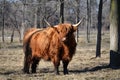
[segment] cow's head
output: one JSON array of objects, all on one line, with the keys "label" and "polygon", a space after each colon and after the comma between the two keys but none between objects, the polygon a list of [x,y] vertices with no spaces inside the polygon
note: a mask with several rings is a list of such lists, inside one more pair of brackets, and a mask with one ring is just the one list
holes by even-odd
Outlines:
[{"label": "cow's head", "polygon": [[62,41],[64,41],[68,38],[76,31],[78,27],[81,23],[83,19],[83,18],[76,24],[65,23],[59,24],[53,27],[45,20],[45,21],[48,25],[49,26],[55,29],[58,33]]},{"label": "cow's head", "polygon": [[62,41],[66,40],[66,38],[70,37],[77,29],[78,27],[81,23],[83,19],[83,17],[77,24],[73,24],[67,23],[59,24],[53,27],[57,29],[55,30],[58,30],[58,34],[59,32],[61,39],[62,37]]}]

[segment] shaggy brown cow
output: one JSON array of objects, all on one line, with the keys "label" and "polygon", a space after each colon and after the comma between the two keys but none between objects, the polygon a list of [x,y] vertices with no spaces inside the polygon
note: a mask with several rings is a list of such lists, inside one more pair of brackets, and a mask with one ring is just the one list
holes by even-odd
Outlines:
[{"label": "shaggy brown cow", "polygon": [[55,70],[55,74],[59,74],[59,67],[61,59],[63,63],[64,74],[68,74],[68,70],[67,67],[72,58],[75,53],[76,47],[77,43],[76,45],[75,37],[73,33],[77,30],[77,26],[80,25],[81,21],[78,24],[74,25],[67,23],[57,25],[53,27],[49,27],[45,29],[42,30],[34,28],[31,29],[26,32],[23,40],[24,54],[25,52],[24,63],[24,67],[23,71],[26,73],[29,73],[29,69],[31,65],[32,74],[33,73],[37,72],[36,71],[37,64],[38,64],[41,58],[45,60],[51,60],[53,62]]}]

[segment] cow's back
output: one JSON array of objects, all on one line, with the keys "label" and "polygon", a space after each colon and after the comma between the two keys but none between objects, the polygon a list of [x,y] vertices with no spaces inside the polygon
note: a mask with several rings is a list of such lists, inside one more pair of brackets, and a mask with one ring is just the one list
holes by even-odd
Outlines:
[{"label": "cow's back", "polygon": [[[26,51],[27,51],[29,47],[29,42],[33,34],[38,31],[41,31],[42,29],[35,28],[31,28],[27,30],[24,35],[23,40],[23,49],[25,54],[27,54]],[[28,51],[28,52],[29,52],[30,51]]]},{"label": "cow's back", "polygon": [[30,36],[35,32],[41,29],[33,28],[31,28],[27,30],[24,35],[23,40],[23,45],[27,42]]}]

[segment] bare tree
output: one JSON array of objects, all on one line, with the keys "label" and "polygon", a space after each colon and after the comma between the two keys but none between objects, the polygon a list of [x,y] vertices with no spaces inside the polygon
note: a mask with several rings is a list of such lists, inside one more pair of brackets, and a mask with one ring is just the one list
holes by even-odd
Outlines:
[{"label": "bare tree", "polygon": [[37,15],[38,8],[36,6],[34,16],[35,16],[34,21],[34,27],[37,28],[37,18],[38,20]]},{"label": "bare tree", "polygon": [[60,0],[60,23],[64,23],[64,0]]},{"label": "bare tree", "polygon": [[120,6],[119,3],[120,5],[120,0],[111,0],[111,4],[110,17],[110,67],[113,68],[120,68],[120,8],[119,10]]},{"label": "bare tree", "polygon": [[86,42],[89,43],[90,41],[90,15],[91,17],[90,12],[90,0],[87,0],[87,11],[86,20],[87,18],[86,25],[87,28],[86,29]]},{"label": "bare tree", "polygon": [[3,21],[2,34],[2,41],[4,42],[5,41],[4,37],[4,33],[5,23],[5,0],[3,0],[3,5],[2,12],[3,20],[1,21]]},{"label": "bare tree", "polygon": [[99,5],[98,18],[98,26],[97,24],[98,28],[97,26],[98,33],[97,34],[97,38],[96,51],[96,57],[100,57],[101,55],[101,34],[102,22],[102,12],[103,0],[100,0]]},{"label": "bare tree", "polygon": [[27,9],[26,10],[28,3],[27,5],[27,0],[22,0],[23,5],[22,8],[23,13],[22,22],[20,29],[20,42],[22,42],[24,33],[25,28],[26,24],[26,13],[25,13]]},{"label": "bare tree", "polygon": [[[54,25],[59,23],[61,17],[61,20],[70,22],[75,23],[79,21],[81,17],[86,16],[88,13],[88,18],[90,18],[86,20],[90,21],[88,23],[88,41],[90,37],[90,35],[89,34],[91,30],[90,19],[91,15],[92,17],[92,29],[96,29],[97,20],[96,0],[9,0],[5,0],[7,4],[5,7],[6,9],[8,5],[10,4],[10,11],[7,11],[8,9],[3,10],[3,2],[4,0],[3,0],[1,1],[0,1],[2,5],[0,5],[0,23],[1,33],[5,36],[6,32],[5,33],[5,34],[1,32],[5,32],[2,30],[4,29],[9,29],[6,27],[10,27],[10,29],[15,30],[17,30],[19,34],[18,33],[21,42],[22,40],[22,34],[24,31],[25,30],[21,27],[27,28],[35,26],[38,27],[43,28],[41,27],[46,27],[46,23],[45,25],[44,20],[45,18],[50,24]],[[79,27],[79,29],[77,37],[79,37],[80,30],[85,30],[86,32],[86,24],[81,24],[83,25]],[[10,37],[11,35],[11,39],[12,38],[14,31],[12,31]],[[87,14],[87,1],[88,1],[88,9],[89,9]],[[3,16],[5,20],[4,21],[4,28],[3,25]],[[103,17],[107,16],[105,15],[107,14],[103,14]],[[3,11],[5,11],[5,14],[2,14]],[[107,0],[103,0],[104,3]],[[60,10],[60,5],[61,6],[61,13]],[[107,23],[108,26],[110,24],[108,23]],[[63,6],[64,8],[63,10],[62,8]],[[105,24],[102,25],[106,25],[106,23]],[[103,19],[104,20],[107,18]],[[64,2],[64,6],[63,4]],[[91,7],[91,9],[89,8]],[[91,6],[90,5],[91,3]],[[106,5],[105,6],[106,8]],[[104,8],[103,9],[104,11]]]},{"label": "bare tree", "polygon": [[[77,7],[76,12],[76,23],[78,23],[80,19],[80,0],[76,0],[77,4],[77,5],[76,9]],[[76,40],[78,43],[78,36],[79,32],[78,34],[79,30],[78,32],[79,29],[77,29],[76,36]]]}]

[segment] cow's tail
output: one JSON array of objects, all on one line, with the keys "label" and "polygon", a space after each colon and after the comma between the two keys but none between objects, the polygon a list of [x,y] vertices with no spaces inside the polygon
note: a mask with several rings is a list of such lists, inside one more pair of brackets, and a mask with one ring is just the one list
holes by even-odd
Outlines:
[{"label": "cow's tail", "polygon": [[29,69],[31,61],[32,54],[29,44],[29,43],[28,41],[25,45],[24,43],[23,49],[24,47],[24,66],[23,70],[25,73],[29,73]]},{"label": "cow's tail", "polygon": [[32,34],[30,36],[26,42],[27,43],[23,44],[24,56],[24,65],[23,72],[28,73],[29,73],[29,70],[32,59],[32,49],[30,47],[30,41],[33,35],[37,32],[41,31],[42,30],[38,30],[36,31]]}]

